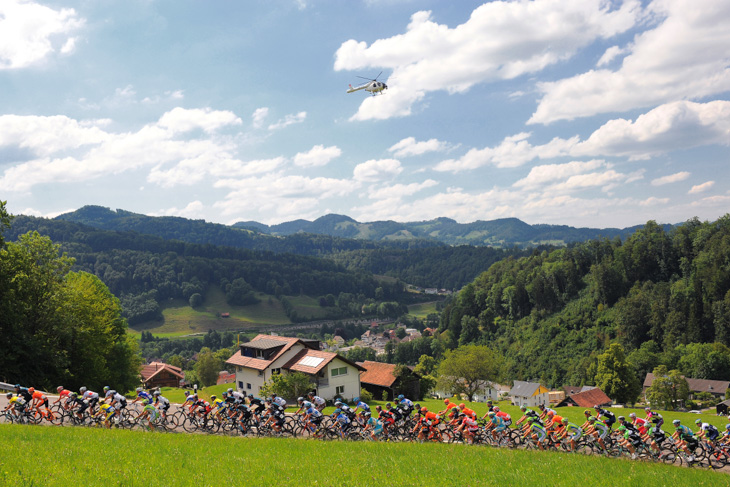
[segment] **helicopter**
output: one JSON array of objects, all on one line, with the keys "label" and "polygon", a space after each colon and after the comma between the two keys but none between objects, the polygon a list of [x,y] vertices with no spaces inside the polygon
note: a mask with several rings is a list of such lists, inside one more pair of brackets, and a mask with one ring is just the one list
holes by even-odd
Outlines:
[{"label": "helicopter", "polygon": [[378,80],[379,76],[382,75],[382,70],[374,79],[358,76],[356,77],[364,79],[369,81],[368,82],[359,86],[354,87],[350,84],[348,89],[346,93],[352,93],[356,91],[363,90],[370,92],[374,97],[377,93],[384,94],[383,91],[388,89],[387,84]]}]

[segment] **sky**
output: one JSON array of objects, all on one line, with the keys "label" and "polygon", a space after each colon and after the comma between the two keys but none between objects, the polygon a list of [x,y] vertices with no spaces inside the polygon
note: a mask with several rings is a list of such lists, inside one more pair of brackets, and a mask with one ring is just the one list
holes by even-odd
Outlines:
[{"label": "sky", "polygon": [[[11,213],[51,217],[92,204],[150,215],[173,215],[227,224],[250,220],[271,224],[338,213],[363,222],[381,220],[418,221],[447,216],[463,223],[512,217],[528,222],[593,227],[625,227],[647,222],[678,223],[693,217],[711,221],[729,212],[730,189],[730,0],[517,0],[513,1],[347,0],[1,0],[0,5],[0,196]],[[389,86],[383,95],[345,91],[377,76]]]}]

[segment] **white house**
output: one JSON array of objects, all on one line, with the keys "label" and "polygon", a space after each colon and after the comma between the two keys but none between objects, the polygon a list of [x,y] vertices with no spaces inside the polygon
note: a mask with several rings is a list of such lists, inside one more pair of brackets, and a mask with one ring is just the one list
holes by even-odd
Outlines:
[{"label": "white house", "polygon": [[363,368],[335,353],[322,351],[314,348],[312,343],[296,338],[267,335],[258,335],[251,341],[240,345],[240,349],[225,362],[236,367],[236,388],[245,394],[259,395],[261,387],[274,374],[284,374],[292,372],[301,372],[310,376],[315,393],[325,399],[332,399],[337,396],[349,399],[360,395],[360,382],[359,373]]},{"label": "white house", "polygon": [[549,390],[544,386],[538,383],[534,383],[522,381],[514,381],[514,385],[509,394],[513,405],[518,406],[524,405],[528,407],[534,407],[541,404],[545,405],[549,405],[550,401],[549,394]]}]

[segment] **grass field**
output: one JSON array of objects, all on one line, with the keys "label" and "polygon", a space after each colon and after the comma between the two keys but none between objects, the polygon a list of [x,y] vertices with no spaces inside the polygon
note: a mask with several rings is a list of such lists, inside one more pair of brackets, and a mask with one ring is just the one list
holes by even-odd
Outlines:
[{"label": "grass field", "polygon": [[437,301],[432,301],[434,302],[429,302],[416,304],[408,306],[408,314],[415,317],[419,319],[426,319],[429,314],[433,314],[437,313],[436,307]]},{"label": "grass field", "polygon": [[64,427],[44,427],[0,425],[3,447],[0,451],[0,474],[4,485],[73,485],[77,484],[131,486],[167,485],[172,486],[252,485],[271,486],[309,485],[332,486],[471,486],[492,485],[539,486],[568,485],[591,486],[662,486],[666,485],[727,486],[730,478],[724,473],[624,460],[554,453],[504,450],[463,445],[431,444],[325,442],[297,439],[257,439]]},{"label": "grass field", "polygon": [[[245,306],[230,306],[225,301],[225,295],[217,288],[213,288],[206,295],[204,305],[194,309],[190,307],[188,303],[182,300],[173,300],[167,303],[163,310],[164,322],[148,322],[130,327],[130,332],[137,333],[144,331],[149,331],[158,336],[172,337],[206,332],[210,329],[220,331],[242,329],[257,325],[282,325],[291,323],[285,313],[281,303],[276,297],[257,292],[257,298],[261,301],[255,305]],[[230,318],[221,318],[217,315],[226,312],[230,314]]]}]

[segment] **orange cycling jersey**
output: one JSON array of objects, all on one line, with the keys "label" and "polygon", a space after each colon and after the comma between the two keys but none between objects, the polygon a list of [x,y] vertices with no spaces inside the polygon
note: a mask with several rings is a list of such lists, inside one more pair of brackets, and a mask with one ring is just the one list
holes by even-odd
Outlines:
[{"label": "orange cycling jersey", "polygon": [[554,427],[555,426],[562,424],[563,419],[564,418],[558,415],[553,415],[553,416],[551,419],[553,423]]},{"label": "orange cycling jersey", "polygon": [[475,412],[472,410],[468,408],[464,408],[461,412],[467,416],[472,417],[472,418],[475,417]]},{"label": "orange cycling jersey", "polygon": [[41,392],[39,391],[35,391],[32,396],[32,398],[36,400],[44,401],[46,400],[46,396]]},{"label": "orange cycling jersey", "polygon": [[438,424],[439,420],[437,414],[433,412],[428,412],[425,416],[425,420],[429,422],[432,426]]}]

